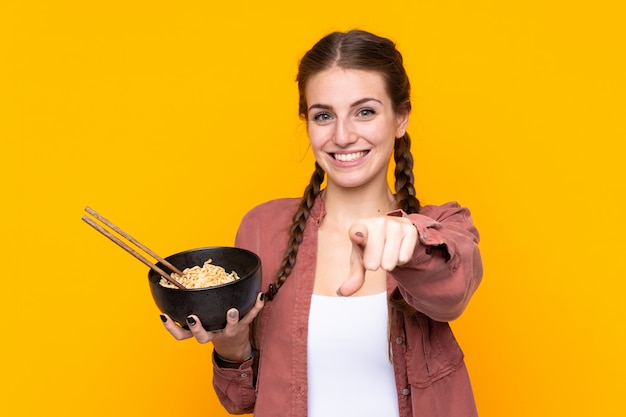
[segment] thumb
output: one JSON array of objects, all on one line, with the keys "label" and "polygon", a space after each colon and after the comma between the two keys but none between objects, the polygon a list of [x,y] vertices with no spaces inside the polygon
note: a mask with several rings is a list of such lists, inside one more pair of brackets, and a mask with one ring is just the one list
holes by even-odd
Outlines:
[{"label": "thumb", "polygon": [[231,308],[227,313],[227,323],[230,324],[237,324],[239,320],[239,313],[237,309],[235,308]]},{"label": "thumb", "polygon": [[364,248],[367,238],[367,231],[365,227],[360,227],[360,225],[355,225],[350,230],[349,236],[352,242],[352,250],[350,260],[350,270],[347,278],[337,291],[337,295],[342,296],[349,296],[357,292],[363,285],[365,281],[365,268],[363,262],[363,254]]}]

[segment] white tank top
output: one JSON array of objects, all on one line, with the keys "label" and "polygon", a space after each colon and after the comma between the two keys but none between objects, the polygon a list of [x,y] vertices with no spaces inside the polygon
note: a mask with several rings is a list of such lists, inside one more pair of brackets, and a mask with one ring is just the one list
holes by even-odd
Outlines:
[{"label": "white tank top", "polygon": [[308,417],[399,417],[397,394],[393,366],[389,358],[388,319],[386,292],[374,295],[353,297],[332,297],[313,294],[309,318],[308,347]]}]

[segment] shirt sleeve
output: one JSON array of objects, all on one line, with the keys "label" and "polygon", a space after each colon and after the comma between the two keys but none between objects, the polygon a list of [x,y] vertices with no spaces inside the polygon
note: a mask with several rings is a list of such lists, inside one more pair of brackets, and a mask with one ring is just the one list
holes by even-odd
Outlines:
[{"label": "shirt sleeve", "polygon": [[418,230],[418,240],[412,258],[409,262],[394,269],[391,274],[397,282],[400,291],[407,303],[417,310],[437,321],[452,321],[460,316],[481,281],[483,273],[482,261],[478,246],[479,234],[472,221],[469,210],[453,201],[440,206],[425,206],[419,214],[407,214],[400,210],[390,213],[390,215],[408,218]]},{"label": "shirt sleeve", "polygon": [[213,387],[220,402],[229,413],[234,414],[241,414],[252,413],[256,399],[254,383],[253,360],[246,361],[237,368],[222,368],[216,363],[215,356],[213,356]]},{"label": "shirt sleeve", "polygon": [[[237,368],[220,367],[213,353],[213,387],[220,402],[226,410],[231,414],[243,414],[252,413],[256,402],[255,376],[256,368],[252,366],[253,360],[246,361]],[[242,221],[238,230],[235,240],[235,246],[244,248],[259,254],[258,247],[261,241],[261,234],[257,224],[263,224],[256,220],[258,215],[248,213]]]},{"label": "shirt sleeve", "polygon": [[[287,226],[290,222],[291,215],[297,207],[299,199],[278,199],[255,207],[248,211],[240,223],[234,242],[235,246],[250,250],[258,255],[262,260],[263,265],[262,269],[263,277],[262,289],[265,290],[272,281],[279,264],[282,260],[282,250],[276,250],[277,247],[285,247],[288,237]],[[220,368],[213,356],[213,386],[219,400],[227,411],[232,414],[243,414],[252,412],[256,402],[256,391],[257,365],[260,358],[260,352],[255,351],[255,359],[245,362],[238,368]]]}]

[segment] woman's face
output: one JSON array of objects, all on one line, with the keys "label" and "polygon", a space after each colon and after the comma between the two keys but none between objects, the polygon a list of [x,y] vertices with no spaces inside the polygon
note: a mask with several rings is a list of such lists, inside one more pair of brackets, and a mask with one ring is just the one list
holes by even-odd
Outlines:
[{"label": "woman's face", "polygon": [[387,170],[395,139],[404,135],[408,119],[408,113],[398,114],[394,112],[391,100],[386,91],[384,78],[378,72],[373,72],[333,67],[311,77],[308,81],[305,91],[306,101],[308,106],[307,121],[308,134],[316,160],[327,174],[329,183],[348,188],[360,187],[375,182],[386,181]]}]

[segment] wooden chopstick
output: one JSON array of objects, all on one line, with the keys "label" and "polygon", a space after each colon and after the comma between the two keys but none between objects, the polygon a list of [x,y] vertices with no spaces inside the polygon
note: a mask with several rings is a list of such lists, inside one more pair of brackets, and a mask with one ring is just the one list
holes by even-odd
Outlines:
[{"label": "wooden chopstick", "polygon": [[[127,244],[92,219],[87,216],[82,216],[82,220],[88,224],[115,243],[123,249],[149,267],[178,288],[185,289],[185,287],[163,270],[155,265]],[[86,206],[85,210],[90,214],[143,250],[151,256],[180,276],[184,276],[182,272],[167,261],[159,256],[115,225],[92,209]]]},{"label": "wooden chopstick", "polygon": [[90,214],[103,223],[141,249],[170,269],[172,271],[176,273],[180,276],[183,276],[183,274],[180,270],[138,241],[130,235],[118,227],[103,216],[98,213],[94,210],[89,207],[85,207],[85,211]]}]

